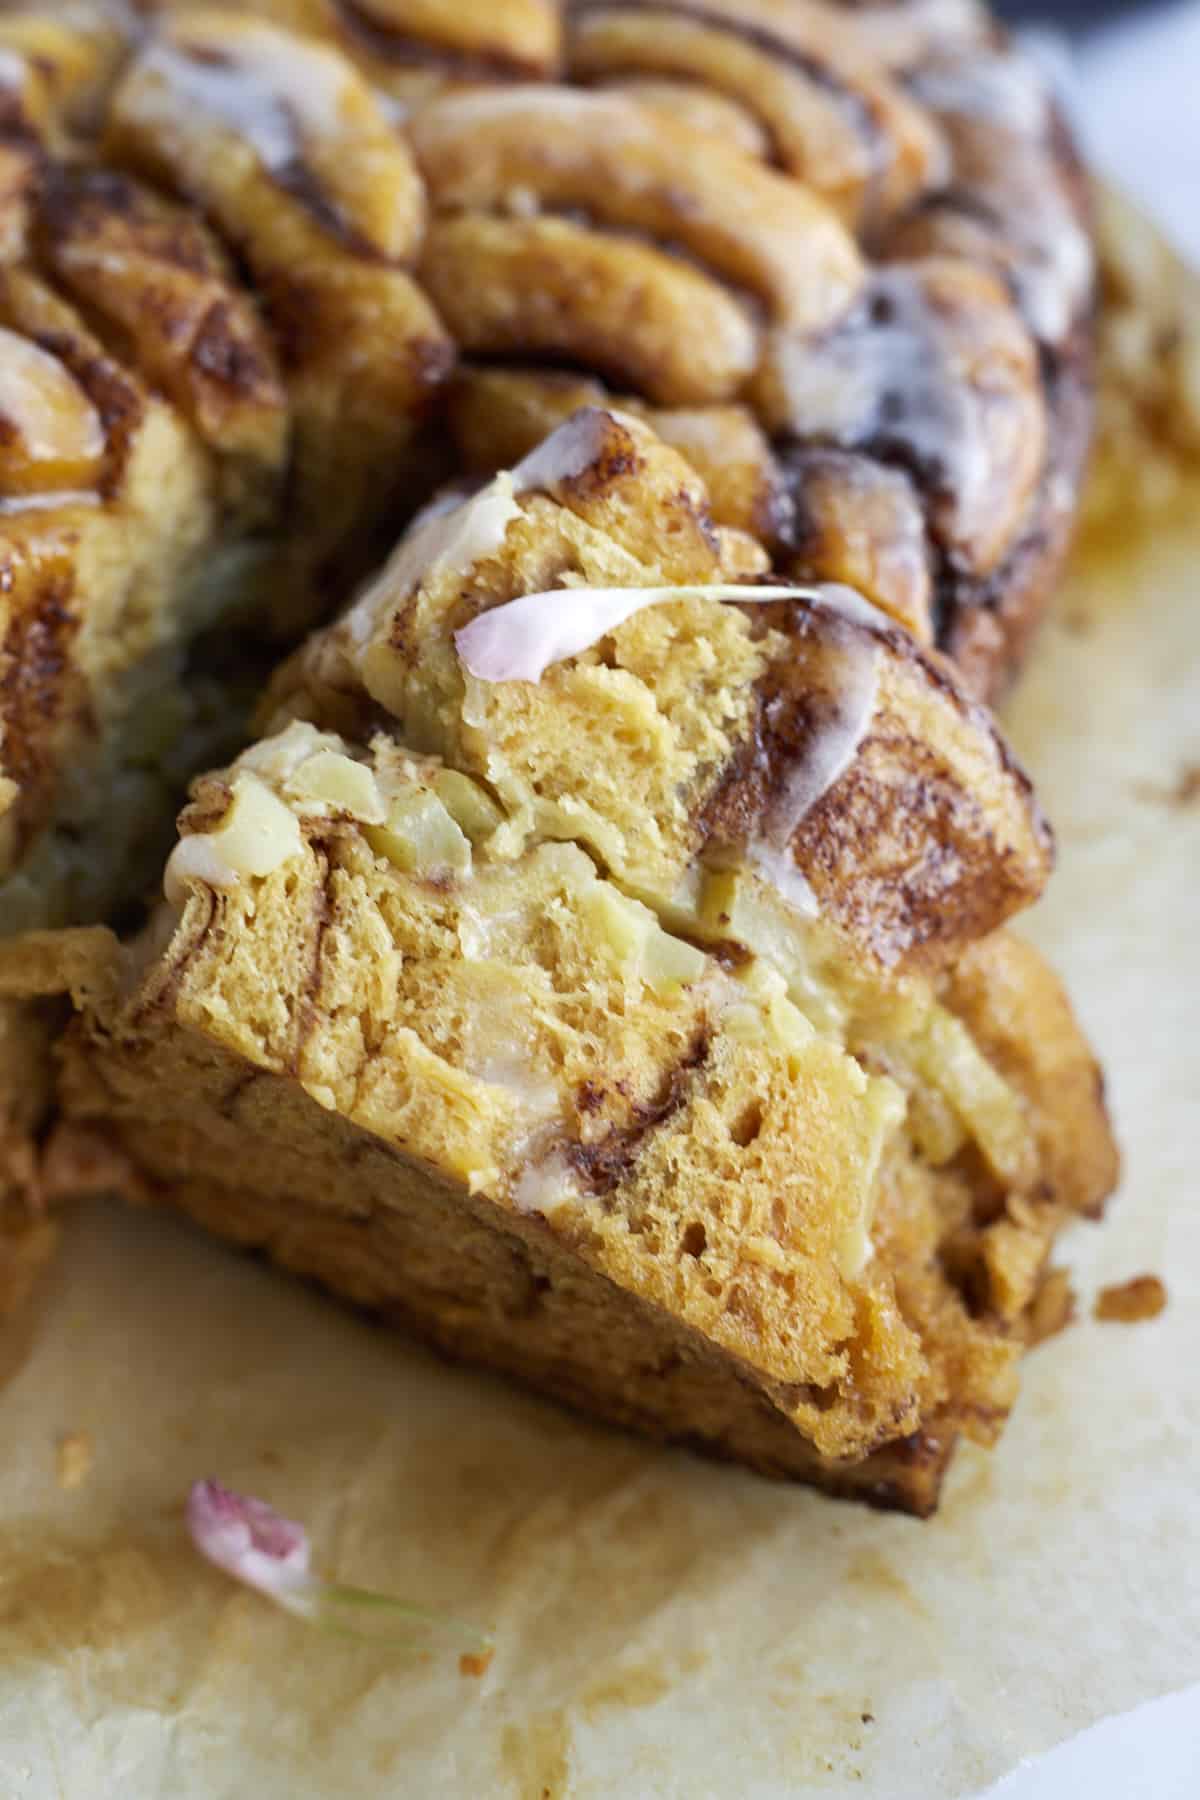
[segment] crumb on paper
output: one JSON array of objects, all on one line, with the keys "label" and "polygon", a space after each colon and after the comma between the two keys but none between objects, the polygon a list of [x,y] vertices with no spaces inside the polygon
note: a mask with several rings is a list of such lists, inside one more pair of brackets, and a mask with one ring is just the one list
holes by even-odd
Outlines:
[{"label": "crumb on paper", "polygon": [[1136,1323],[1156,1318],[1167,1305],[1167,1291],[1162,1281],[1155,1275],[1141,1275],[1123,1282],[1103,1287],[1097,1297],[1094,1308],[1095,1319],[1111,1322]]},{"label": "crumb on paper", "polygon": [[1188,807],[1200,800],[1200,764],[1187,764],[1181,768],[1171,794],[1171,804],[1181,808]]},{"label": "crumb on paper", "polygon": [[66,1433],[59,1438],[56,1448],[56,1477],[60,1488],[69,1491],[80,1487],[90,1474],[94,1459],[94,1448],[91,1434],[83,1429]]},{"label": "crumb on paper", "polygon": [[459,1660],[459,1670],[461,1675],[479,1678],[486,1674],[494,1658],[494,1648],[480,1653],[465,1652],[461,1654]]},{"label": "crumb on paper", "polygon": [[1186,811],[1200,803],[1200,763],[1186,763],[1180,767],[1173,782],[1168,785],[1145,782],[1138,784],[1138,791],[1145,800],[1172,810]]},{"label": "crumb on paper", "polygon": [[875,1716],[870,1710],[862,1712],[860,1716],[862,1724],[867,1725],[872,1725],[875,1721]]}]

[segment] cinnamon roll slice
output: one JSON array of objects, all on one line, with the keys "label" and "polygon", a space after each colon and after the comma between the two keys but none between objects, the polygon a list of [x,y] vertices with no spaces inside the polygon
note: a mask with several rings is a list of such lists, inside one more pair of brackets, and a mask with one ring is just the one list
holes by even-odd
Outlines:
[{"label": "cinnamon roll slice", "polygon": [[77,1020],[66,1037],[57,1167],[104,1165],[137,1198],[171,1205],[432,1340],[610,1421],[876,1503],[929,1513],[957,1436],[993,1441],[1015,1397],[1019,1351],[1034,1329],[1052,1242],[1071,1216],[1097,1210],[1116,1170],[1093,1062],[1054,976],[999,925],[1041,890],[1052,856],[1046,823],[998,730],[945,664],[848,588],[782,585],[742,535],[714,523],[696,474],[640,420],[596,407],[575,414],[508,473],[429,508],[344,616],[291,659],[266,700],[262,739],[196,788],[167,867],[163,910],[132,950],[92,942]]},{"label": "cinnamon roll slice", "polygon": [[364,522],[412,501],[423,480],[414,441],[454,354],[444,327],[411,272],[420,250],[427,202],[417,170],[368,86],[340,54],[233,12],[197,10],[170,22],[135,59],[112,97],[103,143],[105,159],[170,189],[200,210],[249,271],[280,359],[294,422],[290,452],[288,557],[275,594],[278,630],[292,633],[329,607],[328,585],[346,577]]}]

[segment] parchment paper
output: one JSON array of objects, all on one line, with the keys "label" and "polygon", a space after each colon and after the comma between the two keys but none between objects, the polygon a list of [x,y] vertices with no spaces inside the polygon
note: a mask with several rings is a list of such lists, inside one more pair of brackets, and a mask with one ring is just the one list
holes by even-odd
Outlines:
[{"label": "parchment paper", "polygon": [[[1133,520],[1118,512],[1102,548],[1083,554],[1010,716],[1060,836],[1061,872],[1028,928],[1064,969],[1107,1064],[1128,1176],[1105,1226],[1079,1228],[1063,1247],[1081,1289],[1081,1322],[1028,1360],[1022,1402],[997,1453],[963,1450],[933,1523],[872,1514],[620,1438],[471,1371],[453,1369],[169,1220],[98,1205],[75,1223],[0,1403],[0,1795],[73,1800],[415,1795],[590,1800],[601,1795],[959,1799],[1094,1720],[1200,1678],[1200,709],[1200,484]],[[460,1676],[453,1654],[415,1663],[386,1648],[319,1637],[206,1568],[185,1543],[180,1505],[190,1479],[211,1472],[307,1522],[327,1570],[478,1621],[495,1631],[497,1656],[482,1680]],[[1155,1323],[1098,1325],[1088,1315],[1097,1286],[1147,1271],[1166,1278],[1171,1303]],[[66,1490],[55,1474],[59,1438],[87,1432],[95,1457],[83,1484]]]}]

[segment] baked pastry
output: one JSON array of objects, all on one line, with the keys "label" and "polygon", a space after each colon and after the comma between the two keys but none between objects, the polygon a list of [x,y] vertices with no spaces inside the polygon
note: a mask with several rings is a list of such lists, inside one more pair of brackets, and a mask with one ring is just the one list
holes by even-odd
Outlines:
[{"label": "baked pastry", "polygon": [[712,522],[702,482],[640,419],[587,408],[491,485],[431,507],[347,612],[284,665],[263,704],[266,735],[219,774],[199,780],[166,872],[167,902],[135,947],[68,937],[45,985],[74,988],[84,1010],[65,1038],[55,1167],[183,1210],[459,1354],[497,1366],[598,1415],[839,1492],[928,1513],[958,1434],[991,1442],[1013,1401],[1020,1348],[1046,1326],[1048,1252],[1068,1218],[1097,1211],[1116,1171],[1097,1070],[1057,983],[1032,950],[998,928],[1041,890],[1052,860],[1048,828],[998,729],[940,658],[846,587],[781,587],[753,539]]},{"label": "baked pastry", "polygon": [[[450,425],[455,457],[480,474],[508,465],[583,402],[638,411],[696,461],[711,484],[718,519],[762,534],[782,573],[859,582],[876,603],[955,656],[975,692],[994,697],[1019,663],[1058,570],[1075,509],[1089,416],[1092,268],[1084,201],[1070,143],[1040,77],[969,0],[843,7],[820,0],[539,0],[473,8],[432,0],[256,0],[255,14],[338,47],[390,99],[417,158],[428,202],[418,277],[465,356],[453,383]],[[245,22],[183,0],[159,0],[166,31],[203,48],[207,67],[236,56]]]},{"label": "baked pastry", "polygon": [[[235,748],[267,663],[255,640],[290,640],[371,562],[381,519],[414,504],[416,476],[406,459],[452,348],[404,264],[419,234],[422,202],[418,175],[364,82],[334,53],[295,43],[290,61],[255,59],[250,22],[241,87],[270,120],[275,84],[304,86],[312,104],[297,128],[315,176],[300,195],[275,181],[238,132],[222,132],[219,108],[177,104],[170,50],[160,45],[127,69],[128,45],[99,8],[6,11],[0,35],[0,934],[108,918],[155,879],[188,775]],[[29,1187],[29,1135],[47,1104],[40,1045],[50,1022],[9,998],[0,1031],[0,1156],[14,1184]]]},{"label": "baked pastry", "polygon": [[[760,539],[784,576],[852,583],[920,640],[950,649],[976,692],[993,691],[1014,667],[1070,522],[1085,424],[1090,265],[1069,152],[1045,95],[969,3],[838,8],[813,0],[753,0],[753,6],[445,5],[442,0],[267,0],[227,9],[169,2],[156,7],[15,6],[0,21],[0,379],[5,400],[0,932],[111,919],[140,894],[185,775],[230,753],[272,650],[332,610],[402,521],[445,475],[513,463],[580,403],[618,401],[676,445],[708,481],[717,523]],[[30,1136],[45,1115],[48,1013],[12,996],[0,1036],[0,1144],[11,1177],[35,1188]]]},{"label": "baked pastry", "polygon": [[[404,504],[405,457],[451,345],[403,264],[418,241],[423,205],[417,173],[365,84],[333,53],[274,35],[264,52],[251,21],[222,19],[223,54],[242,58],[228,78],[233,101],[215,73],[197,97],[185,85],[199,63],[157,43],[127,69],[90,65],[89,107],[103,119],[104,145],[74,155],[63,129],[79,113],[82,55],[94,40],[69,17],[50,27],[19,12],[0,21],[0,42],[30,79],[8,134],[24,178],[7,183],[2,231],[11,259],[0,271],[0,364],[4,409],[4,807],[0,854],[0,930],[100,917],[131,887],[129,871],[148,820],[158,833],[181,780],[206,754],[189,740],[207,688],[179,678],[189,647],[220,624],[239,621],[249,643],[275,625],[291,640],[371,558],[373,526]],[[309,96],[296,128],[308,185],[275,181],[269,144],[225,126],[222,105],[259,108],[269,139],[281,92]],[[177,34],[199,56],[199,25]]]},{"label": "baked pastry", "polygon": [[[8,565],[0,929],[96,919],[137,886],[179,776],[205,759],[212,724],[231,716],[226,680],[175,679],[194,641],[248,606],[245,645],[270,627],[286,640],[332,605],[388,530],[445,469],[444,444],[421,424],[458,344],[473,355],[566,358],[636,390],[621,403],[648,418],[707,476],[719,519],[764,538],[784,573],[852,582],[925,641],[949,643],[982,688],[1008,668],[1012,622],[1031,616],[1009,574],[1047,570],[1048,494],[1063,524],[1073,489],[1033,339],[997,278],[1004,271],[1040,336],[1043,358],[1069,358],[1089,293],[1087,245],[1071,214],[1049,109],[1025,66],[994,46],[971,8],[839,10],[758,0],[752,9],[583,5],[564,17],[538,0],[465,14],[428,4],[296,2],[257,8],[282,22],[193,6],[167,8],[156,33],[129,49],[97,8],[15,9],[0,24],[6,62],[0,321],[12,430],[5,449]],[[448,418],[458,457],[473,470],[515,460],[575,405],[605,398],[596,378],[476,365],[455,382]],[[348,57],[412,108],[406,146]],[[588,92],[549,85],[564,67]]]}]

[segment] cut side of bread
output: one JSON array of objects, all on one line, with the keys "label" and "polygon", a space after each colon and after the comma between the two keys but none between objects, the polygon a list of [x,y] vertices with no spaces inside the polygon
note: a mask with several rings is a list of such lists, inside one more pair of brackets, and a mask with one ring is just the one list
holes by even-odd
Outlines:
[{"label": "cut side of bread", "polygon": [[[601,409],[578,413],[511,473],[429,511],[350,609],[284,666],[264,706],[264,737],[196,789],[166,871],[166,900],[139,941],[65,939],[35,981],[75,993],[81,1012],[62,1045],[61,1124],[47,1164],[63,1189],[95,1178],[183,1211],[459,1354],[505,1370],[595,1415],[843,1493],[928,1513],[957,1436],[992,1442],[1015,1398],[1018,1354],[1036,1330],[1053,1239],[1072,1215],[1096,1212],[1116,1173],[1096,1068],[1056,982],[1033,952],[998,928],[1045,883],[1052,848],[1028,785],[989,717],[963,694],[949,666],[845,589],[781,590],[748,540],[713,525],[699,478],[640,421]],[[496,648],[543,661],[539,677],[503,678]]]}]

